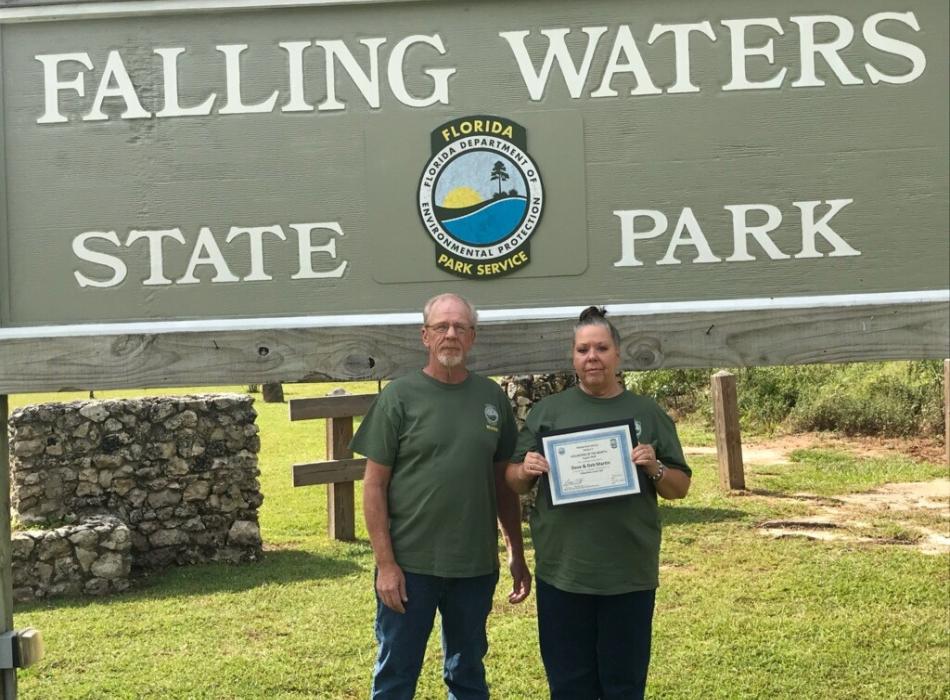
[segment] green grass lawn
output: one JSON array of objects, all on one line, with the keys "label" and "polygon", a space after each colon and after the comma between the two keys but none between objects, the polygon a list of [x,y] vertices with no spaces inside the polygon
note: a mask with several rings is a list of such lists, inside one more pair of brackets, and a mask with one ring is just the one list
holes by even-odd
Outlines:
[{"label": "green grass lawn", "polygon": [[[21,698],[366,698],[375,649],[373,630],[372,554],[361,523],[354,543],[334,543],[326,537],[325,487],[292,488],[290,464],[325,458],[323,421],[289,423],[286,406],[258,403],[263,501],[260,517],[266,552],[263,562],[241,566],[212,565],[173,569],[140,581],[127,593],[107,599],[72,598],[17,606],[14,625],[39,627],[46,641],[46,659],[19,674]],[[719,494],[714,458],[696,458],[693,490],[687,500],[662,506],[665,528],[649,697],[690,699],[950,698],[950,556],[927,556],[903,545],[862,545],[763,538],[755,527],[764,520],[793,516],[803,507],[794,500]],[[889,481],[927,479],[946,472],[946,467],[880,459],[862,460],[831,451],[806,450],[796,454],[794,463],[747,473],[751,488],[773,492],[835,494],[861,490]],[[490,648],[487,666],[494,697],[504,699],[547,697],[537,645],[533,599],[516,607],[504,601],[507,581],[503,575],[489,623]],[[433,635],[418,698],[442,698],[437,635]],[[336,385],[285,385],[286,398],[323,395]],[[12,396],[12,407],[31,402],[85,397],[84,395]],[[701,429],[683,430],[684,442],[709,440]],[[376,383],[346,386],[352,393],[376,392]],[[101,392],[97,398],[138,395],[142,392]]]}]

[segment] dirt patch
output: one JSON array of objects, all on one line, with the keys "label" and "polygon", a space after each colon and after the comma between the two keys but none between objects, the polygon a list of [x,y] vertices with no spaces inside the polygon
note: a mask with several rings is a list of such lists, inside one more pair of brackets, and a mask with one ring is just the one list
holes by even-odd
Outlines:
[{"label": "dirt patch", "polygon": [[[868,492],[822,498],[808,493],[753,495],[770,500],[792,500],[809,504],[811,512],[801,517],[763,522],[759,526],[763,534],[775,538],[800,537],[815,540],[911,546],[927,554],[950,553],[950,478],[940,478],[931,481],[887,484]],[[854,438],[815,433],[783,436],[770,440],[743,444],[743,461],[747,466],[789,463],[791,452],[798,449],[832,449],[849,452],[859,457],[900,457],[940,464],[946,459],[943,445],[934,439],[906,439],[863,437]],[[685,449],[687,455],[715,455],[715,448],[691,447]]]},{"label": "dirt patch", "polygon": [[870,492],[838,496],[837,501],[863,508],[885,512],[923,510],[948,511],[950,496],[950,479],[940,478],[931,481],[923,482],[896,483],[886,484]]},{"label": "dirt patch", "polygon": [[792,520],[776,520],[763,522],[759,526],[766,535],[776,538],[789,537],[803,537],[816,540],[841,540],[856,542],[913,546],[924,553],[937,554],[950,552],[950,479],[942,478],[925,482],[888,484],[869,492],[844,495],[815,502],[815,512]]},{"label": "dirt patch", "polygon": [[[937,464],[945,463],[946,453],[943,443],[931,437],[911,438],[849,437],[826,433],[803,433],[780,436],[772,439],[744,442],[742,446],[744,464],[752,465],[789,463],[789,454],[798,449],[832,449],[850,452],[861,457],[890,457],[899,456],[918,461],[926,461]],[[686,455],[716,456],[716,447],[685,447]]]}]

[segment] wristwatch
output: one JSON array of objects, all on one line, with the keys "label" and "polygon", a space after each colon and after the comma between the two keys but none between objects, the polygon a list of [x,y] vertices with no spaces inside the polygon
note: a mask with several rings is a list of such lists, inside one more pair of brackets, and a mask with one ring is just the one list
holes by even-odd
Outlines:
[{"label": "wristwatch", "polygon": [[663,477],[666,469],[665,465],[657,460],[659,467],[656,473],[648,477],[655,483],[659,482]]}]

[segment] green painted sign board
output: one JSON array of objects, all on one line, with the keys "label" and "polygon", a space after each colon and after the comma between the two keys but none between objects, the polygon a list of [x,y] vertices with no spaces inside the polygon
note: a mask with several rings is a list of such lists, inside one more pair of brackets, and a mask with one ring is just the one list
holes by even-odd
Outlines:
[{"label": "green painted sign board", "polygon": [[316,316],[354,327],[414,311],[434,292],[457,290],[502,320],[510,310],[605,303],[623,309],[753,309],[775,298],[820,306],[859,301],[946,300],[950,286],[948,197],[948,5],[932,0],[760,4],[749,0],[637,2],[317,2],[237,3],[196,1],[31,6],[0,3],[0,155],[0,337],[31,328],[53,336],[76,324],[230,322]]}]

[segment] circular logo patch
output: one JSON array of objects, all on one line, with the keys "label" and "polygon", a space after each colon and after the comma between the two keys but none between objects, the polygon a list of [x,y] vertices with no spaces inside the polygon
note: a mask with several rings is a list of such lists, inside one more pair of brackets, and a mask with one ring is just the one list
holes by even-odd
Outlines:
[{"label": "circular logo patch", "polygon": [[543,185],[538,166],[526,151],[526,129],[512,121],[493,116],[472,116],[448,122],[432,132],[432,156],[425,165],[418,189],[418,208],[424,227],[436,245],[436,262],[439,267],[455,275],[468,278],[490,278],[512,273],[527,265],[530,259],[529,240],[539,223],[544,205]]}]

